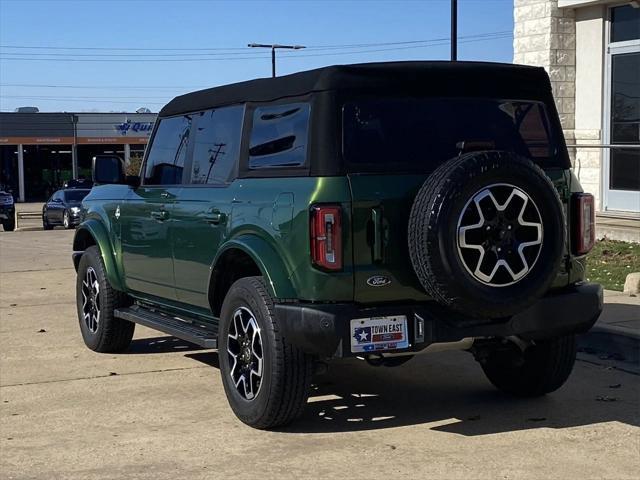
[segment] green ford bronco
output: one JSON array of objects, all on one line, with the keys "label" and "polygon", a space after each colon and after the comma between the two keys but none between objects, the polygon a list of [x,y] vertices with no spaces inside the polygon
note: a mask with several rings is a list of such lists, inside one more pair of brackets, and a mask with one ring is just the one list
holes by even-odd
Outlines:
[{"label": "green ford bronco", "polygon": [[138,177],[125,176],[123,162],[115,156],[94,159],[94,187],[83,203],[83,220],[75,234],[73,259],[77,274],[77,312],[85,345],[98,352],[117,352],[129,347],[136,322],[218,352],[222,380],[231,408],[241,421],[256,428],[271,428],[289,423],[302,413],[316,367],[331,358],[360,357],[372,365],[397,366],[429,350],[456,349],[471,351],[494,386],[516,396],[537,396],[556,390],[568,379],[576,357],[575,334],[590,329],[602,310],[602,288],[585,282],[585,255],[594,243],[594,203],[573,174],[547,74],[543,69],[516,65],[458,62],[405,62],[335,66],[274,78],[256,80],[199,91],[177,97],[161,109]]}]

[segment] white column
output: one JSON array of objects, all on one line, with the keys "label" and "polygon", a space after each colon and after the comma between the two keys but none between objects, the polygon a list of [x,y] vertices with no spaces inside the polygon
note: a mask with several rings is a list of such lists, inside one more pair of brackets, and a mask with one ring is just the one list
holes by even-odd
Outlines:
[{"label": "white column", "polygon": [[72,176],[74,179],[78,178],[78,174],[77,153],[77,147],[74,143],[71,147],[72,157]]},{"label": "white column", "polygon": [[23,146],[24,145],[20,144],[17,146],[18,150],[18,166],[19,188],[19,201],[24,203],[25,199],[25,194],[24,171],[24,163]]},{"label": "white column", "polygon": [[127,167],[128,167],[130,160],[130,145],[127,143],[125,143],[124,146],[124,154],[125,158],[124,159],[126,168]]}]

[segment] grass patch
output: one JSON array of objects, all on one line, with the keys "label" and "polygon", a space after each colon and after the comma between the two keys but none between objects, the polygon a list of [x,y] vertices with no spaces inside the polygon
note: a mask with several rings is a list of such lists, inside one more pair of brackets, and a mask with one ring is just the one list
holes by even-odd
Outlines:
[{"label": "grass patch", "polygon": [[634,272],[640,272],[640,244],[636,244],[612,240],[605,239],[597,241],[593,249],[587,256],[587,280],[602,284],[605,289],[622,291],[627,274]]}]

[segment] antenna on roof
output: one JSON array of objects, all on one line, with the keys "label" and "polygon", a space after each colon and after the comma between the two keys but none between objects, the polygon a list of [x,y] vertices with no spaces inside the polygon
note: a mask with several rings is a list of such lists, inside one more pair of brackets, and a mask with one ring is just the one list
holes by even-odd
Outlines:
[{"label": "antenna on roof", "polygon": [[457,61],[457,0],[451,0],[451,61]]}]

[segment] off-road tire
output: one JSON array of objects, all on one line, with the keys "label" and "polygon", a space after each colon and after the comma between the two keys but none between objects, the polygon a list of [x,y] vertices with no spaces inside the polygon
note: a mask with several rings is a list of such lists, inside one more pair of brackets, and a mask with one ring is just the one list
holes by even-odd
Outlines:
[{"label": "off-road tire", "polygon": [[2,223],[4,231],[14,231],[16,227],[16,223],[15,219],[11,219],[7,220]]},{"label": "off-road tire", "polygon": [[[92,350],[103,353],[111,353],[123,351],[129,346],[135,330],[135,324],[131,322],[113,316],[114,309],[131,305],[131,299],[124,293],[114,289],[108,281],[104,264],[99,248],[94,245],[85,250],[79,262],[77,273],[76,290],[77,309],[81,333],[86,346]],[[95,333],[91,332],[84,319],[83,310],[82,284],[88,267],[92,267],[96,274],[100,289],[99,293],[100,307],[100,319]]]},{"label": "off-road tire", "polygon": [[[229,290],[222,305],[219,330],[219,353],[220,369],[225,392],[231,408],[239,419],[246,424],[257,429],[270,429],[286,425],[300,416],[307,401],[314,367],[314,358],[294,346],[283,337],[278,319],[275,314],[273,301],[261,277],[246,277],[236,281]],[[256,319],[262,336],[263,360],[263,375],[257,394],[252,400],[247,400],[237,391],[231,376],[231,357],[228,351],[228,337],[234,312],[241,307],[249,309]]]},{"label": "off-road tire", "polygon": [[574,335],[567,335],[538,341],[521,353],[507,350],[500,350],[490,355],[481,364],[486,375],[493,385],[499,389],[510,394],[522,397],[535,397],[550,393],[558,389],[566,382],[572,371],[576,357],[576,340]]},{"label": "off-road tire", "polygon": [[[426,293],[443,305],[469,316],[484,318],[504,318],[524,310],[545,294],[556,276],[565,251],[566,226],[563,209],[558,193],[550,180],[542,170],[530,160],[510,152],[487,151],[465,154],[445,162],[428,178],[417,193],[410,214],[408,230],[408,244],[411,261],[415,272]],[[525,277],[512,285],[496,287],[481,283],[468,272],[458,252],[457,239],[458,221],[463,210],[476,193],[489,186],[504,183],[514,186],[523,191],[533,199],[539,211],[544,232],[541,249],[536,261]]]}]

